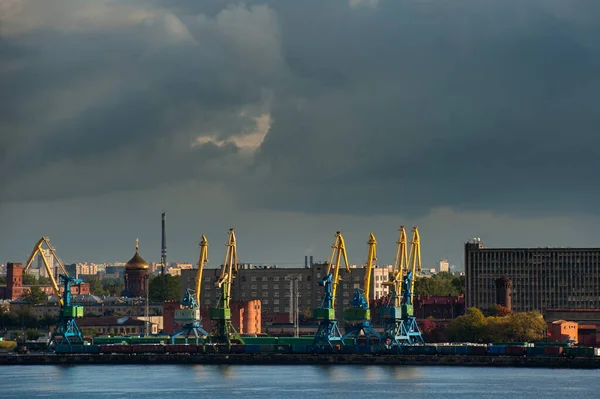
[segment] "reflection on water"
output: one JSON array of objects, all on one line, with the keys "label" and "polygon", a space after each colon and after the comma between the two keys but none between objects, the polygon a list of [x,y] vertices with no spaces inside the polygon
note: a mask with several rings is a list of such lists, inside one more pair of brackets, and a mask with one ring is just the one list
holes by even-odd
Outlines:
[{"label": "reflection on water", "polygon": [[0,366],[0,398],[39,398],[43,397],[78,398],[180,398],[184,395],[202,395],[207,397],[274,398],[298,399],[303,398],[346,398],[350,395],[360,395],[361,399],[380,397],[386,395],[409,396],[413,399],[434,397],[453,398],[520,398],[537,399],[554,397],[563,399],[567,395],[576,395],[583,398],[596,397],[600,389],[597,370],[516,369],[504,368],[426,367],[385,366],[307,366],[163,365],[104,365],[100,366]]}]

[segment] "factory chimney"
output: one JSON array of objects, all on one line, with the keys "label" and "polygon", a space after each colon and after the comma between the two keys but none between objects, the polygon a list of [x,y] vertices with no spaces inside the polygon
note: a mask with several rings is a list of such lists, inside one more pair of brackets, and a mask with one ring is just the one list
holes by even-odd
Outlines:
[{"label": "factory chimney", "polygon": [[166,215],[164,211],[162,214],[162,232],[161,253],[161,268],[162,268],[161,272],[162,276],[165,276],[165,270],[167,266],[167,258],[166,237]]},{"label": "factory chimney", "polygon": [[311,254],[310,259],[310,267],[312,268],[314,264],[313,261],[313,257]]},{"label": "factory chimney", "polygon": [[304,261],[306,270],[308,267],[308,257],[309,256],[305,255],[305,259]]}]

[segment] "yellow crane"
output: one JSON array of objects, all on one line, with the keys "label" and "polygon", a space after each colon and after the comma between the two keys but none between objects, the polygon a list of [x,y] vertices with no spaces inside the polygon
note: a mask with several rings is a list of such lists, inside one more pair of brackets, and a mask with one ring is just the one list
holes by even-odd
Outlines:
[{"label": "yellow crane", "polygon": [[198,264],[198,270],[196,274],[195,281],[194,290],[186,289],[183,300],[181,303],[181,308],[176,310],[174,317],[176,323],[183,325],[182,329],[170,336],[172,345],[177,337],[184,334],[186,344],[189,336],[193,334],[198,345],[200,339],[207,340],[210,334],[202,328],[201,319],[200,301],[201,291],[201,285],[203,270],[208,260],[208,242],[205,235],[202,235],[200,246],[200,254]]},{"label": "yellow crane", "polygon": [[350,337],[354,337],[354,344],[357,345],[357,340],[360,335],[364,335],[369,345],[374,343],[375,339],[379,340],[380,336],[371,326],[370,323],[371,318],[369,302],[370,295],[371,277],[373,272],[374,264],[377,259],[377,242],[373,233],[370,233],[368,244],[368,255],[366,265],[365,274],[363,282],[363,288],[356,288],[351,303],[353,307],[344,311],[344,318],[349,324],[346,329],[343,339]]},{"label": "yellow crane", "polygon": [[[58,300],[61,307],[64,305],[64,300],[61,295],[59,286],[54,275],[54,271],[50,268],[45,252],[47,250],[59,266],[63,274],[67,277],[69,276],[63,263],[57,255],[54,247],[51,246],[50,241],[48,237],[41,237],[36,243],[29,257],[23,272],[26,273],[33,262],[35,258],[35,256],[39,254],[42,260]],[[44,244],[45,244],[48,249],[44,250]]]},{"label": "yellow crane", "polygon": [[216,308],[210,309],[210,317],[214,322],[214,326],[211,332],[211,338],[213,342],[225,343],[231,345],[232,338],[236,340],[241,344],[245,344],[242,338],[231,322],[231,311],[230,307],[231,293],[231,287],[233,279],[238,270],[237,246],[235,233],[233,227],[229,231],[229,237],[226,246],[226,251],[224,263],[223,263],[220,276],[215,285],[221,289],[219,300]]},{"label": "yellow crane", "polygon": [[399,230],[400,234],[397,244],[397,249],[394,264],[390,281],[384,282],[383,285],[389,287],[389,301],[393,303],[393,307],[400,308],[401,304],[402,281],[404,276],[408,271],[408,262],[407,239],[405,227],[401,226]]},{"label": "yellow crane", "polygon": [[326,348],[333,349],[335,343],[343,344],[342,338],[335,315],[335,302],[338,284],[341,279],[339,275],[340,264],[343,259],[346,272],[350,273],[345,243],[342,234],[338,231],[335,236],[334,244],[332,246],[332,250],[323,279],[318,282],[319,285],[324,287],[324,292],[322,302],[320,307],[315,309],[313,313],[315,319],[319,321],[319,327],[315,335],[314,341],[314,345],[317,350],[323,350]]}]

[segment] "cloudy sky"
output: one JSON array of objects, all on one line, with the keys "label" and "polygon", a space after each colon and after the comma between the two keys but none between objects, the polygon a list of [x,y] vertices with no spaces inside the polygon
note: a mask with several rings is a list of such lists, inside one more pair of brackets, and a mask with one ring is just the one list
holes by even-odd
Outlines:
[{"label": "cloudy sky", "polygon": [[462,269],[462,243],[477,236],[489,246],[599,246],[600,100],[600,3],[596,0],[460,0],[251,0],[0,0],[0,263],[25,260],[39,236],[49,236],[63,261],[127,261],[139,236],[144,258],[154,262],[160,257],[160,213],[167,211],[169,259],[195,262],[201,233],[208,236],[210,265],[222,263],[227,230],[236,227],[240,261],[256,263],[302,264],[305,253],[326,259],[336,230],[343,231],[352,264],[365,261],[369,231],[378,236],[379,263],[392,263],[399,225],[420,226],[424,265],[431,266],[442,257]]}]

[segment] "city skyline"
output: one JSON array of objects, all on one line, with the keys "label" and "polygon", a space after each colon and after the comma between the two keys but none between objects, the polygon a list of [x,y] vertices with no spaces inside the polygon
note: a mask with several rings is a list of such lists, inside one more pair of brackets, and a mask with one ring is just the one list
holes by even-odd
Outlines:
[{"label": "city skyline", "polygon": [[462,270],[464,242],[478,236],[490,247],[527,247],[550,246],[599,247],[600,226],[595,179],[600,166],[597,102],[600,48],[598,23],[600,3],[533,0],[525,2],[440,2],[377,0],[286,1],[282,0],[142,0],[119,2],[110,0],[33,2],[14,0],[0,4],[0,81],[6,94],[0,101],[0,262],[24,262],[38,238],[48,236],[64,262],[129,260],[139,236],[141,254],[149,261],[160,260],[160,213],[167,212],[168,259],[196,263],[202,233],[209,239],[209,267],[221,263],[228,228],[236,228],[241,263],[302,263],[305,254],[326,261],[336,230],[344,233],[351,263],[365,262],[369,232],[377,235],[380,264],[393,263],[399,225],[420,227],[424,268],[443,258]]}]

